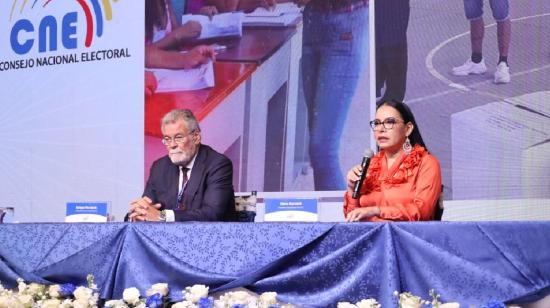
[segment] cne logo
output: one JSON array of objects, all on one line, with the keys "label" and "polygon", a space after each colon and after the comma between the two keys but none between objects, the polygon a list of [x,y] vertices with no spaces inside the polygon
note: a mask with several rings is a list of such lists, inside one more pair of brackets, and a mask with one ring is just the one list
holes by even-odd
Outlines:
[{"label": "cne logo", "polygon": [[[36,24],[28,19],[19,19],[13,24],[10,34],[10,42],[12,50],[16,53],[20,55],[26,54],[38,45],[38,52],[57,51],[59,42],[66,49],[75,49],[78,47],[77,28],[79,13],[75,11],[66,13],[60,20],[52,15],[46,15]],[[86,31],[84,43],[85,48],[89,48],[92,44],[94,37],[101,37],[103,34],[105,20],[108,21],[112,20],[112,10],[111,1],[116,2],[119,0],[73,0],[80,6],[85,17]],[[13,0],[10,15],[10,22],[13,21],[14,12],[19,11],[20,15],[26,10],[32,10],[36,7],[41,7],[45,10],[53,0]],[[29,1],[34,1],[31,5],[27,5]]]}]

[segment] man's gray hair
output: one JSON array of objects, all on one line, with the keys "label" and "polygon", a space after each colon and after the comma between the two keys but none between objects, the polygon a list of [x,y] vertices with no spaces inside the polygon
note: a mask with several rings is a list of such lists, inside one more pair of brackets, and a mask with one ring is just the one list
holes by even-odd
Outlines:
[{"label": "man's gray hair", "polygon": [[199,124],[197,120],[193,114],[190,109],[174,109],[169,112],[165,115],[163,117],[161,121],[161,129],[167,124],[175,123],[179,120],[183,120],[186,124],[189,131],[189,133],[196,132],[200,132]]}]

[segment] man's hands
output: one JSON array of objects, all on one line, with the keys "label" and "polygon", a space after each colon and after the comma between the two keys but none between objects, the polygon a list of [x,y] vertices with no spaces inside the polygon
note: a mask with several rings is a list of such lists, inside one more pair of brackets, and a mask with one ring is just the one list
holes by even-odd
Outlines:
[{"label": "man's hands", "polygon": [[129,214],[129,221],[135,222],[136,221],[159,221],[160,215],[160,210],[161,204],[159,203],[153,204],[152,200],[145,196],[132,202],[130,207]]}]

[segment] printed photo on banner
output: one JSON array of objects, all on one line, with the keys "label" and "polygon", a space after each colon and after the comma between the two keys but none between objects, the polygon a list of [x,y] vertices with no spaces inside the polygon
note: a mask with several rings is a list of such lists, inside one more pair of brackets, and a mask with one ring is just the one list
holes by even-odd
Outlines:
[{"label": "printed photo on banner", "polygon": [[145,168],[146,178],[152,162],[164,155],[165,150],[161,143],[160,118],[173,108],[190,109],[199,119],[205,140],[217,150],[231,158],[234,168],[234,185],[236,190],[244,192],[311,191],[343,191],[346,186],[344,172],[356,163],[364,149],[371,144],[371,133],[365,118],[369,118],[375,102],[370,97],[369,4],[367,0],[339,1],[280,1],[276,3],[256,1],[214,1],[145,0]]}]

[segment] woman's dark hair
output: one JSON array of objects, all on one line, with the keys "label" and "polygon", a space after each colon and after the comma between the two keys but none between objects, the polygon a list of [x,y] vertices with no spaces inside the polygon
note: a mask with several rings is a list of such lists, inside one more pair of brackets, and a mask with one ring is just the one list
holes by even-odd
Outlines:
[{"label": "woman's dark hair", "polygon": [[403,119],[405,123],[409,122],[413,124],[413,130],[409,137],[410,142],[413,146],[418,144],[423,147],[427,150],[427,148],[424,142],[420,133],[419,127],[416,122],[413,114],[409,107],[405,104],[396,100],[389,100],[387,101],[383,101],[377,104],[377,110],[382,106],[388,106],[392,107],[398,111],[400,115]]},{"label": "woman's dark hair", "polygon": [[165,0],[145,0],[145,35],[146,41],[152,41],[154,33],[154,28],[156,27],[161,29],[165,28],[168,22],[168,17]]}]

